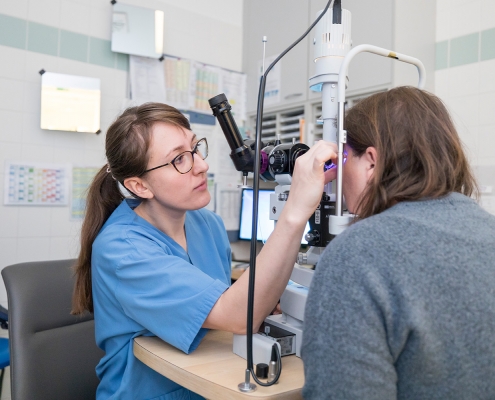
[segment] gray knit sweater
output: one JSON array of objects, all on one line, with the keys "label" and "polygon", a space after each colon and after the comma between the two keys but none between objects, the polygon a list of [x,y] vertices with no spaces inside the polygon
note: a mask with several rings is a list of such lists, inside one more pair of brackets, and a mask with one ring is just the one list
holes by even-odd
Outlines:
[{"label": "gray knit sweater", "polygon": [[306,383],[303,392],[304,399],[495,399],[495,217],[482,209],[472,200],[457,192],[442,199],[400,203],[380,214],[356,223],[332,241],[323,254],[315,272],[306,306],[302,357],[304,362]]}]

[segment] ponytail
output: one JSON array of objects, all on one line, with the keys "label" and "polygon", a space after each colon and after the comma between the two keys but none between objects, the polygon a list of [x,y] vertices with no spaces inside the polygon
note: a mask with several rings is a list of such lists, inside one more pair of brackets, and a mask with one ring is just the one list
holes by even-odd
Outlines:
[{"label": "ponytail", "polygon": [[113,211],[117,208],[124,198],[112,173],[107,170],[107,164],[99,170],[89,189],[87,199],[85,216],[81,232],[81,248],[79,256],[74,267],[76,279],[73,295],[72,307],[71,314],[81,314],[85,311],[93,312],[92,286],[91,277],[91,265],[92,245],[100,230]]}]

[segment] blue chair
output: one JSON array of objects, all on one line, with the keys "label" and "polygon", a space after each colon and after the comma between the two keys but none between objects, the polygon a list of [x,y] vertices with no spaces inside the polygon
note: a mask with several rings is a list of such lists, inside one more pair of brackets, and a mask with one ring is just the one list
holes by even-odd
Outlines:
[{"label": "blue chair", "polygon": [[1,371],[0,376],[0,394],[2,391],[4,374],[5,372],[5,368],[9,366],[10,364],[9,339],[5,338],[0,338],[0,367]]},{"label": "blue chair", "polygon": [[[3,384],[3,380],[6,366],[7,368],[10,364],[9,339],[5,338],[0,338],[0,367],[1,371],[0,376],[0,396],[1,396]],[[0,305],[0,327],[3,329],[8,329],[8,312],[5,308]]]}]

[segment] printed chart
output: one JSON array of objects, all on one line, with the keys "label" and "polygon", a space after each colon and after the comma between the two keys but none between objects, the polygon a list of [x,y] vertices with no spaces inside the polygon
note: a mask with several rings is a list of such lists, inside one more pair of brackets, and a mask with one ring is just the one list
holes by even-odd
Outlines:
[{"label": "printed chart", "polygon": [[70,179],[70,175],[69,168],[65,165],[51,165],[35,164],[7,163],[6,168],[7,179],[5,179],[4,204],[9,205],[68,205],[68,186]]},{"label": "printed chart", "polygon": [[71,217],[74,219],[82,219],[85,213],[86,203],[87,191],[92,181],[100,168],[98,167],[92,167],[74,166],[72,170],[72,186],[71,209]]}]

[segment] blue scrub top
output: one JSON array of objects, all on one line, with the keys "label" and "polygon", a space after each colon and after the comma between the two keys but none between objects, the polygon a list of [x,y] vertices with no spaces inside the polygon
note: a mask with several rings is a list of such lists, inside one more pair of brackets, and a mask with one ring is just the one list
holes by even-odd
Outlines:
[{"label": "blue scrub top", "polygon": [[124,200],[105,223],[93,244],[92,251],[92,279],[96,343],[106,353],[96,368],[100,382],[97,392],[97,399],[142,399],[165,400],[199,399],[202,398],[157,373],[133,356],[133,339],[138,336],[157,336],[186,353],[190,353],[197,347],[207,331],[202,326],[212,307],[230,284],[231,262],[231,250],[223,223],[219,216],[204,209],[186,212],[185,227],[188,252],[168,236],[136,214],[133,209],[139,204],[140,200]]}]

